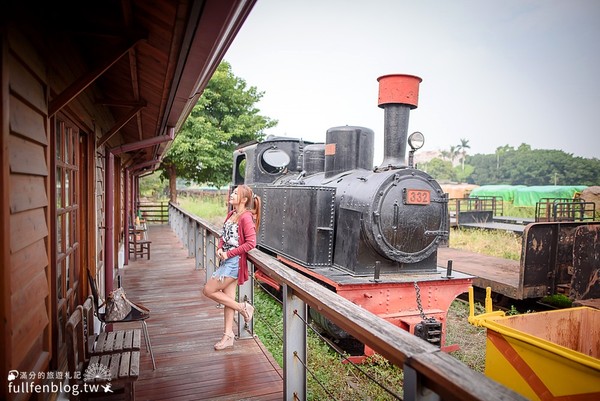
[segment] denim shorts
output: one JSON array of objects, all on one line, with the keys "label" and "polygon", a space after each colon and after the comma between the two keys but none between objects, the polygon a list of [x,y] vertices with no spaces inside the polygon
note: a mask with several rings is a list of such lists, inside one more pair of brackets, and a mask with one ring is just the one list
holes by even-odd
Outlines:
[{"label": "denim shorts", "polygon": [[240,256],[235,256],[221,261],[218,269],[212,274],[212,278],[217,278],[221,281],[223,281],[224,277],[231,277],[237,279],[238,277],[239,262]]}]

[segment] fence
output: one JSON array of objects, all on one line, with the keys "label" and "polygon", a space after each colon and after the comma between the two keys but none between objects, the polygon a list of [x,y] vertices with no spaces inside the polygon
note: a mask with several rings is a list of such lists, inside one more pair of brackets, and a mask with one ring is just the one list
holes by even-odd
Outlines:
[{"label": "fence", "polygon": [[543,198],[536,202],[535,221],[540,222],[578,221],[594,221],[596,217],[595,203],[591,202],[586,202],[581,199],[557,198]]},{"label": "fence", "polygon": [[[377,316],[287,267],[279,261],[257,249],[253,249],[249,254],[250,263],[283,287],[284,351],[284,400],[306,399],[306,326],[307,305],[319,311],[322,315],[396,365],[404,370],[404,400],[525,400],[520,395],[474,371],[453,357],[443,352],[438,348]],[[188,250],[189,256],[195,258],[196,269],[206,269],[207,278],[214,272],[219,230],[210,224],[170,203],[169,212],[169,223]],[[253,299],[252,275],[250,280],[239,289],[239,297]]]},{"label": "fence", "polygon": [[169,221],[169,201],[164,201],[162,202],[140,202],[138,205],[138,209],[140,212],[142,218],[145,219],[148,224],[167,224]]},{"label": "fence", "polygon": [[501,216],[504,214],[503,207],[503,201],[501,197],[495,196],[479,196],[481,197],[465,198],[450,198],[448,204],[448,210],[451,215],[455,215],[462,212],[479,211],[491,211],[494,216]]}]

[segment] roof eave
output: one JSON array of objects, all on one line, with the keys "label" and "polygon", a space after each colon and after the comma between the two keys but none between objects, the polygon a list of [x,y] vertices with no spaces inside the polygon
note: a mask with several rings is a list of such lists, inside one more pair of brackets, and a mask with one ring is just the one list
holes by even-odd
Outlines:
[{"label": "roof eave", "polygon": [[[159,132],[165,135],[170,127],[174,127],[176,135],[194,107],[207,84],[257,0],[209,0],[200,4],[195,4],[192,10],[184,37],[172,88],[167,101],[166,110]],[[157,147],[157,158],[161,159],[172,142],[168,142]]]}]

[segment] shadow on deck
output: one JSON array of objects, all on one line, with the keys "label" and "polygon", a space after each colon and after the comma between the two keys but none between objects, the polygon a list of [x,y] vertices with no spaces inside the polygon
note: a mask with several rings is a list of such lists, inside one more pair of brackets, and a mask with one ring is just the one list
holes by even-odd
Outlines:
[{"label": "shadow on deck", "polygon": [[149,237],[152,242],[151,259],[131,259],[128,266],[120,271],[127,295],[133,302],[138,301],[151,309],[151,317],[147,322],[151,342],[156,362],[156,370],[152,369],[150,354],[143,349],[141,353],[141,367],[140,376],[135,386],[136,400],[281,400],[283,396],[282,370],[258,339],[236,340],[233,350],[215,351],[212,346],[221,338],[223,331],[223,311],[212,301],[202,295],[201,290],[205,280],[205,270],[194,270],[194,260],[187,257],[187,251],[168,225],[149,226]]}]

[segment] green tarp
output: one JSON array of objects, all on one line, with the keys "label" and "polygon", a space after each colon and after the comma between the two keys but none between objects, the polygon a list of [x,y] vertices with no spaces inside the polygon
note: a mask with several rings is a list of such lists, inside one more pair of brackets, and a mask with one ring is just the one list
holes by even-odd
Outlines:
[{"label": "green tarp", "polygon": [[534,207],[538,201],[543,198],[559,198],[572,199],[576,192],[581,192],[588,186],[526,186],[518,185],[514,186],[510,185],[487,185],[473,189],[469,196],[471,197],[494,196],[499,196],[505,201],[513,202],[514,206],[527,206]]},{"label": "green tarp", "polygon": [[583,191],[588,186],[533,186],[531,187],[521,188],[515,192],[514,202],[514,206],[535,206],[538,201],[543,198],[562,198],[572,200],[575,194],[575,193]]},{"label": "green tarp", "polygon": [[513,202],[516,190],[520,188],[525,188],[524,185],[517,186],[509,185],[484,185],[486,186],[481,186],[472,190],[469,197],[477,197],[490,196],[501,197],[504,201]]}]

